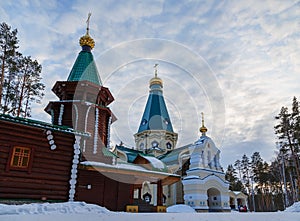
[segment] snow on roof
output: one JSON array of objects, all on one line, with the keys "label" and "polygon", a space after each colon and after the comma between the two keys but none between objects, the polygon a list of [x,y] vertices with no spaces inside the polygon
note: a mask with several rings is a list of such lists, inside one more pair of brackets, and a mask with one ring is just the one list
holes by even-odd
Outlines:
[{"label": "snow on roof", "polygon": [[200,179],[200,177],[195,175],[190,175],[192,176],[187,176],[183,179],[185,180],[194,179]]},{"label": "snow on roof", "polygon": [[145,168],[135,164],[125,163],[118,163],[114,165],[107,164],[100,162],[88,161],[84,161],[80,163],[80,164],[88,166],[108,167],[112,168],[121,169],[127,169],[141,171],[148,171]]},{"label": "snow on roof", "polygon": [[125,162],[121,163],[119,162],[116,164],[115,165],[107,164],[100,162],[88,161],[84,161],[80,163],[81,165],[99,167],[111,168],[123,170],[128,170],[144,172],[148,173],[157,174],[168,176],[172,175],[173,176],[178,176],[179,178],[179,175],[173,174],[170,173],[157,171],[149,170],[143,167],[136,164],[126,163]]},{"label": "snow on roof", "polygon": [[103,207],[101,207],[97,205],[92,204],[88,204],[84,202],[66,202],[64,203],[37,203],[18,205],[10,205],[0,204],[0,215],[29,215],[27,214],[34,215],[41,214],[45,215],[58,214],[88,214],[92,213],[95,214],[110,213],[110,211]]},{"label": "snow on roof", "polygon": [[154,168],[161,169],[165,169],[166,167],[164,163],[158,159],[154,157],[150,156],[143,155],[143,157],[149,161]]}]

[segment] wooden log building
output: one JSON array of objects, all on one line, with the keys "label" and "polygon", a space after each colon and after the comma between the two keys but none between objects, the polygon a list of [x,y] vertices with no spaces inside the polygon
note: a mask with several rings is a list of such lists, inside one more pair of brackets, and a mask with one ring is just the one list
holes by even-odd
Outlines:
[{"label": "wooden log building", "polygon": [[[110,126],[116,119],[108,106],[114,99],[108,88],[103,86],[91,51],[94,46],[94,40],[89,36],[87,27],[87,33],[80,40],[82,50],[79,54],[68,77],[67,81],[57,81],[52,90],[60,100],[49,102],[45,110],[51,117],[53,124],[5,115],[0,115],[0,202],[8,203],[40,201],[52,202],[77,200],[100,205],[114,211],[122,211],[126,210],[147,212],[160,210],[163,205],[163,194],[162,189],[164,185],[168,185],[180,181],[180,176],[171,174],[164,170],[151,170],[145,157],[139,156],[133,164],[117,163],[116,156],[108,150],[110,131]],[[146,181],[157,185],[157,201],[154,206],[142,200],[141,191],[142,185]],[[138,198],[134,195],[138,191]]]}]

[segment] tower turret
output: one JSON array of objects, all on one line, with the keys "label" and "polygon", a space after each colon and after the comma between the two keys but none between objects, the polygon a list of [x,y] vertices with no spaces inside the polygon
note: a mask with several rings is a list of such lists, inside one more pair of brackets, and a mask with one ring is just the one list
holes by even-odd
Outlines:
[{"label": "tower turret", "polygon": [[172,124],[168,112],[164,99],[163,94],[163,83],[162,79],[157,76],[157,70],[158,64],[153,65],[155,69],[154,73],[154,77],[150,80],[149,85],[150,90],[148,98],[142,118],[138,131],[135,135],[134,134],[137,149],[145,152],[146,153],[154,153],[156,156],[161,155],[169,151],[173,150],[176,144],[178,135],[173,130]]},{"label": "tower turret", "polygon": [[106,162],[110,162],[111,158],[105,158],[101,150],[109,146],[110,128],[111,123],[114,121],[112,113],[108,106],[114,99],[108,88],[103,86],[91,51],[95,44],[94,40],[89,36],[89,26],[90,14],[88,15],[86,34],[78,40],[82,49],[78,55],[66,81],[57,81],[52,89],[59,99],[59,101],[50,101],[48,105],[45,109],[46,112],[52,116],[52,124],[68,126],[80,131],[88,132],[91,134],[91,138],[86,140],[82,143],[82,153],[87,160]]}]

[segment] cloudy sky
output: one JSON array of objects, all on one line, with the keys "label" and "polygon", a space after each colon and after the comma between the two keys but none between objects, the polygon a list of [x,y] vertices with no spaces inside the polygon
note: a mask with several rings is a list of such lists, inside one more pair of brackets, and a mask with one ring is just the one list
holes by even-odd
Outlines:
[{"label": "cloudy sky", "polygon": [[201,112],[205,112],[205,123],[209,130],[207,134],[213,138],[221,151],[221,162],[224,167],[242,157],[244,153],[250,156],[256,151],[260,152],[264,160],[270,161],[274,155],[276,141],[273,130],[275,123],[274,118],[282,106],[290,106],[293,96],[300,97],[300,2],[295,0],[277,0],[267,1],[255,0],[243,1],[235,0],[225,1],[215,0],[197,1],[153,0],[149,1],[93,0],[55,1],[22,0],[18,1],[1,1],[0,6],[1,22],[5,22],[18,30],[20,50],[24,55],[30,55],[43,65],[42,77],[46,87],[46,95],[42,104],[35,105],[32,114],[35,119],[51,121],[43,109],[50,100],[58,100],[50,90],[57,80],[66,80],[80,49],[78,40],[85,33],[87,14],[91,11],[90,32],[96,43],[93,52],[104,86],[109,87],[116,100],[110,107],[118,118],[112,127],[112,145],[122,141],[129,146],[134,146],[133,134],[137,132],[149,90],[148,83],[153,75],[153,64],[159,63],[158,73],[164,82],[164,94],[174,130],[179,133],[178,147],[196,141],[200,135],[198,131],[201,123]]}]

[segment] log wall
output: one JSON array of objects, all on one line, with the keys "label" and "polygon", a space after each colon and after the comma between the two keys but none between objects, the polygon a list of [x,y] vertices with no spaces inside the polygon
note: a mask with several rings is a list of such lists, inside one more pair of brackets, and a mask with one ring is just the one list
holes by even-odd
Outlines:
[{"label": "log wall", "polygon": [[[41,129],[36,127],[23,125],[5,121],[0,121],[0,199],[10,199],[49,200],[58,200],[67,201],[68,199],[70,173],[72,164],[73,154],[74,135],[65,133],[52,131],[55,143],[57,147],[55,150],[51,150],[47,138],[46,129]],[[22,170],[10,167],[10,160],[13,146],[29,147],[32,151],[31,158],[32,162],[28,169]]]},{"label": "log wall", "polygon": [[[79,169],[78,174],[78,186],[77,184],[75,199],[79,201],[84,201],[88,203],[93,203],[98,205],[103,206],[110,210],[115,211],[125,211],[127,205],[131,203],[132,196],[132,192],[133,184],[119,182],[104,175],[98,171],[92,171],[83,169]],[[92,185],[90,189],[87,188],[88,185]]]}]

